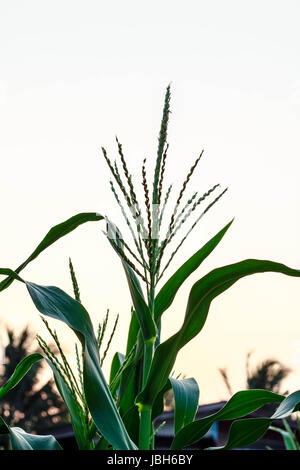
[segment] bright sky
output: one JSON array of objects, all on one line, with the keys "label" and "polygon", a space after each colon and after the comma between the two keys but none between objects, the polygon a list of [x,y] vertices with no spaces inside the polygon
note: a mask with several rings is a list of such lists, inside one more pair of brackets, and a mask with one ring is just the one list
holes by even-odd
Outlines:
[{"label": "bright sky", "polygon": [[[155,157],[165,86],[172,81],[172,112],[169,136],[170,150],[165,178],[179,189],[184,176],[202,147],[206,153],[189,187],[203,192],[215,183],[230,187],[227,195],[202,221],[182,250],[168,275],[234,216],[235,221],[222,243],[180,291],[173,306],[163,317],[163,339],[175,332],[182,322],[189,291],[194,282],[211,269],[250,257],[269,259],[300,268],[299,239],[300,232],[299,211],[300,38],[299,25],[300,5],[298,1],[196,1],[154,0],[150,2],[131,0],[92,1],[64,0],[41,1],[1,0],[0,5],[0,148],[1,162],[0,185],[2,196],[0,266],[14,268],[23,261],[52,226],[81,211],[96,211],[108,215],[121,226],[120,216],[109,190],[107,170],[99,148],[104,145],[112,158],[116,156],[114,134],[122,141],[129,165],[140,186],[140,167],[144,156]],[[277,357],[294,370],[285,386],[292,391],[300,387],[300,335],[299,280],[276,274],[261,274],[241,281],[213,302],[205,329],[178,356],[176,371],[199,380],[202,402],[228,398],[217,367],[227,366],[234,391],[244,388],[246,352],[254,349],[253,364],[267,357]],[[83,227],[51,248],[24,271],[24,278],[37,283],[56,285],[71,293],[67,264],[70,255],[76,269],[84,303],[95,323],[104,316],[107,307],[122,317],[113,347],[123,351],[129,318],[130,304],[126,281],[118,259],[107,244],[98,224],[92,223]],[[28,323],[34,331],[42,331],[38,314],[23,286],[15,284],[0,296],[1,325],[7,324],[18,329]],[[73,337],[59,325],[67,350],[71,351]]]}]

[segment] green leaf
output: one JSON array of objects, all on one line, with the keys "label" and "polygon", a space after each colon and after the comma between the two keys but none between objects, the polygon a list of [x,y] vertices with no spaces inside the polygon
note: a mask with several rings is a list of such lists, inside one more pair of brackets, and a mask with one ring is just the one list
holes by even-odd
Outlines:
[{"label": "green leaf", "polygon": [[94,333],[92,324],[88,313],[82,305],[60,289],[53,287],[40,286],[32,283],[27,282],[26,285],[33,301],[37,309],[43,314],[62,321],[66,323],[76,334],[82,343],[84,351],[84,363],[83,368],[84,388],[86,400],[93,419],[100,432],[117,450],[134,450],[135,446],[130,439],[117,409],[102,372],[99,361],[99,355],[97,343]]},{"label": "green leaf", "polygon": [[152,407],[151,420],[152,421],[161,414],[163,413],[164,409],[164,396],[172,387],[170,381],[171,380],[168,380],[165,385],[163,389],[159,392],[155,399],[154,403]]},{"label": "green leaf", "polygon": [[156,326],[148,306],[145,301],[143,293],[139,282],[133,270],[126,261],[122,253],[122,235],[118,228],[111,222],[107,218],[107,237],[111,245],[121,259],[125,272],[133,304],[145,342],[154,342],[156,335]]},{"label": "green leaf", "polygon": [[[282,419],[288,416],[293,412],[297,410],[300,402],[300,391],[297,391],[286,397],[262,390],[249,390],[239,393],[244,395],[237,397],[237,394],[226,404],[224,408],[214,415],[192,423],[181,431],[175,438],[171,448],[181,448],[191,442],[188,434],[196,433],[198,438],[203,436],[203,424],[210,424],[206,429],[206,433],[213,421],[226,420],[240,418],[256,410],[264,404],[276,401],[281,401],[280,405],[271,417],[263,418],[250,418],[234,421],[231,426],[228,439],[226,446],[210,448],[212,450],[226,449],[226,450],[238,447],[244,447],[250,445],[255,442],[263,436],[271,424],[274,419]],[[193,435],[193,443],[200,439],[195,440]]]},{"label": "green leaf", "polygon": [[14,372],[5,384],[5,385],[0,388],[0,400],[13,388],[17,385],[30,369],[34,363],[44,358],[40,353],[34,353],[24,358],[17,366]]},{"label": "green leaf", "polygon": [[143,361],[142,357],[143,351],[143,342],[141,332],[140,334],[140,339],[138,340],[134,358],[127,368],[123,371],[120,383],[120,387],[119,391],[118,402],[120,409],[120,413],[123,417],[129,410],[133,406],[135,406],[135,398],[141,389],[142,371],[142,365]]},{"label": "green leaf", "polygon": [[125,416],[132,406],[135,406],[134,403],[135,398],[138,392],[139,379],[138,378],[138,371],[140,367],[140,364],[143,353],[143,339],[139,323],[135,312],[133,309],[127,338],[126,355],[127,356],[135,345],[137,345],[133,359],[123,372],[121,377],[118,398],[119,399],[120,411],[121,416]]},{"label": "green leaf", "polygon": [[[0,275],[5,275],[11,277],[13,279],[19,280],[21,282],[25,282],[16,272],[11,269],[7,268],[0,268]],[[6,279],[0,283],[0,287],[2,284],[2,282],[6,281]],[[0,290],[1,292],[1,288]]]},{"label": "green leaf", "polygon": [[12,450],[62,450],[62,448],[53,436],[49,435],[42,436],[38,435],[29,434],[22,430],[21,428],[8,426],[0,416],[0,434],[9,434],[10,438]]},{"label": "green leaf", "polygon": [[185,280],[192,274],[217,246],[233,222],[233,220],[229,223],[199,250],[182,265],[171,277],[160,290],[155,299],[155,320],[157,323],[163,313],[168,308],[169,308],[173,301],[177,292]]},{"label": "green leaf", "polygon": [[270,421],[268,418],[250,418],[241,420],[234,421],[231,426],[228,440],[225,446],[221,447],[212,447],[208,450],[230,450],[236,448],[240,448],[248,446],[255,442],[264,436],[269,427]]},{"label": "green leaf", "polygon": [[153,343],[155,339],[156,335],[156,326],[148,306],[145,301],[143,296],[140,292],[138,285],[138,281],[133,271],[129,265],[123,260],[122,262],[124,267],[134,308],[136,313],[145,342],[149,342]]},{"label": "green leaf", "polygon": [[198,407],[199,397],[199,390],[197,382],[194,378],[190,378],[179,380],[173,378],[169,378],[173,390],[174,396],[175,405],[174,424],[175,436],[181,428],[192,422],[195,416]]},{"label": "green leaf", "polygon": [[78,404],[74,395],[67,385],[65,381],[62,377],[59,371],[53,363],[46,358],[47,363],[51,368],[53,372],[54,377],[57,388],[69,412],[72,426],[78,447],[80,450],[89,449],[90,447],[90,443],[87,439],[84,431]]},{"label": "green leaf", "polygon": [[238,392],[229,400],[223,408],[216,413],[193,422],[181,429],[174,439],[172,445],[171,449],[181,449],[198,441],[207,433],[214,422],[222,420],[230,420],[243,417],[269,403],[280,402],[284,401],[284,396],[269,391],[261,390],[248,390]]},{"label": "green leaf", "polygon": [[[71,232],[79,226],[87,222],[92,221],[100,221],[104,217],[97,213],[80,213],[57,225],[51,228],[44,238],[41,242],[29,257],[16,269],[15,268],[15,273],[19,274],[28,264],[36,258],[47,248],[61,238]],[[8,287],[13,281],[15,277],[9,273],[0,273],[1,274],[8,274],[8,277],[0,283],[0,292]]]},{"label": "green leaf", "polygon": [[118,352],[116,352],[112,360],[111,365],[110,376],[109,383],[111,384],[113,381],[116,375],[124,362],[125,357],[122,353]]},{"label": "green leaf", "polygon": [[127,342],[126,351],[126,355],[128,355],[136,343],[137,341],[138,335],[140,331],[140,327],[136,314],[134,310],[132,310],[132,312],[130,324],[128,332]]},{"label": "green leaf", "polygon": [[133,404],[129,410],[128,408],[128,410],[123,417],[123,420],[126,428],[132,440],[138,445],[139,439],[139,434],[140,418],[139,413],[137,407]]},{"label": "green leaf", "polygon": [[275,427],[271,426],[269,429],[278,433],[282,436],[285,446],[286,450],[298,450],[298,446],[294,434],[280,428]]},{"label": "green leaf", "polygon": [[166,341],[158,346],[155,352],[145,388],[136,399],[136,403],[142,405],[151,407],[154,401],[156,396],[163,387],[166,382],[175,362],[177,355],[181,348],[197,335],[202,329],[206,320],[212,300],[225,291],[243,277],[253,274],[264,272],[277,272],[296,277],[300,277],[300,271],[288,267],[282,264],[269,261],[261,260],[249,259],[213,270],[193,285],[190,293],[184,320],[183,324],[180,330]]},{"label": "green leaf", "polygon": [[294,411],[298,411],[297,405],[300,403],[300,391],[296,391],[291,394],[287,397],[282,402],[271,418],[274,419],[283,419],[287,417]]},{"label": "green leaf", "polygon": [[24,431],[20,428],[16,427],[12,427],[10,430],[10,438],[13,451],[14,450],[63,450],[62,448],[56,440],[53,435],[45,435],[45,436],[29,434]]}]

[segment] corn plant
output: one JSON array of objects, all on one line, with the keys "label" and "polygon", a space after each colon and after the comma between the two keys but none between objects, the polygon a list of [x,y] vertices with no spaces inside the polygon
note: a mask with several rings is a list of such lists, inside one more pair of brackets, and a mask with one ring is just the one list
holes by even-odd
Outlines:
[{"label": "corn plant", "polygon": [[[40,436],[27,433],[19,427],[12,427],[7,425],[4,420],[0,416],[0,434],[5,435],[9,435],[11,445],[14,450],[63,450],[54,437],[50,435],[44,436]],[[13,374],[8,380],[0,389],[0,402],[8,392],[18,385],[18,384],[35,363],[44,357],[38,353],[33,353],[22,360],[17,366]]]},{"label": "corn plant", "polygon": [[[280,434],[283,440],[284,444],[286,450],[300,450],[300,444],[295,433],[291,428],[291,427],[286,419],[283,419],[282,421],[285,429],[280,428],[276,426],[270,426],[270,430],[274,431]],[[298,432],[299,434],[300,428],[299,418],[297,421]]]},{"label": "corn plant", "polygon": [[[163,397],[172,387],[175,401],[175,425],[172,449],[183,448],[201,439],[216,420],[237,420],[232,423],[225,449],[247,446],[262,436],[275,419],[284,417],[298,409],[300,398],[300,392],[295,392],[288,397],[263,390],[247,390],[235,394],[217,414],[195,421],[199,395],[198,385],[194,379],[174,379],[171,374],[179,351],[200,333],[205,324],[212,301],[243,277],[262,272],[278,272],[289,276],[300,277],[300,271],[279,263],[265,260],[249,259],[215,269],[198,280],[191,288],[181,328],[164,342],[160,340],[161,320],[165,311],[171,307],[174,299],[183,283],[215,249],[231,226],[232,220],[186,261],[165,281],[166,272],[183,244],[205,215],[223,196],[228,188],[221,190],[218,183],[200,195],[197,191],[186,197],[187,188],[203,154],[199,154],[183,182],[167,221],[173,185],[164,186],[169,147],[167,137],[170,108],[170,86],[166,91],[153,177],[150,186],[149,173],[144,159],[141,170],[141,178],[145,201],[139,201],[138,194],[126,161],[122,145],[116,137],[118,158],[112,161],[104,147],[102,152],[111,174],[110,186],[130,234],[130,239],[124,239],[120,230],[111,220],[96,213],[79,214],[52,228],[28,259],[16,269],[1,268],[0,273],[7,276],[0,284],[0,292],[17,280],[25,285],[37,309],[42,315],[63,321],[73,330],[81,346],[81,351],[77,350],[78,378],[74,377],[61,350],[61,361],[56,358],[42,338],[38,340],[52,369],[58,389],[68,408],[78,446],[82,449],[153,449],[155,444],[154,420],[163,411]],[[126,352],[114,354],[109,380],[102,374],[99,342],[88,313],[82,304],[74,270],[70,264],[75,299],[56,287],[39,285],[24,280],[20,275],[23,269],[50,245],[86,221],[105,221],[104,234],[123,266],[132,300],[131,318],[127,338]],[[239,419],[268,403],[281,403],[272,417]],[[179,241],[169,250],[184,228],[188,227]]]}]

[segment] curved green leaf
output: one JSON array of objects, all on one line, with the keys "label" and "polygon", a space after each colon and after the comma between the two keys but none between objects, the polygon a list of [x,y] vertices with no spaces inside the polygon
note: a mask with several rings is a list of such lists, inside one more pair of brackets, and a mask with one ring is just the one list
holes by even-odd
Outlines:
[{"label": "curved green leaf", "polygon": [[289,416],[292,412],[297,411],[300,403],[300,391],[296,391],[281,401],[280,405],[270,418],[253,418],[238,420],[232,423],[229,434],[228,440],[225,446],[210,449],[222,449],[227,450],[239,447],[244,447],[250,445],[260,439],[265,433],[275,418],[276,419],[283,419]]},{"label": "curved green leaf", "polygon": [[144,389],[139,395],[136,400],[137,404],[151,407],[154,401],[156,396],[163,387],[166,382],[175,362],[179,350],[200,332],[205,323],[212,300],[225,291],[243,277],[253,274],[265,272],[276,272],[296,277],[300,277],[300,271],[288,267],[282,264],[269,261],[261,260],[249,259],[213,270],[197,282],[192,287],[189,297],[183,325],[179,331],[165,342],[160,344],[156,349],[146,385]]},{"label": "curved green leaf", "polygon": [[53,372],[55,382],[58,390],[67,408],[70,415],[72,427],[77,444],[79,449],[83,450],[90,448],[90,443],[86,438],[82,422],[78,404],[74,395],[67,385],[65,381],[62,377],[59,371],[53,363],[47,359],[46,360]]},{"label": "curved green leaf", "polygon": [[172,386],[174,397],[175,404],[174,421],[174,426],[175,436],[181,428],[192,422],[194,418],[197,411],[199,399],[199,388],[197,383],[194,378],[190,378],[179,380],[170,377],[169,379]]},{"label": "curved green leaf", "polygon": [[249,418],[247,419],[239,420],[233,422],[230,428],[229,437],[227,442],[225,446],[219,447],[212,447],[207,450],[230,450],[236,448],[240,448],[248,446],[262,438],[268,429],[271,421],[267,418]]},{"label": "curved green leaf", "polygon": [[84,364],[83,371],[85,395],[93,420],[103,436],[118,450],[133,450],[135,447],[128,435],[105,380],[100,366],[98,348],[91,321],[89,316],[83,305],[58,288],[42,286],[27,282],[26,286],[37,309],[43,314],[62,321],[72,328],[82,343],[84,351]]},{"label": "curved green leaf", "polygon": [[62,448],[56,440],[53,435],[45,435],[45,436],[29,434],[24,431],[20,428],[16,427],[12,427],[10,430],[10,437],[11,445],[13,450],[63,450]]},{"label": "curved green leaf", "polygon": [[271,418],[274,419],[283,419],[287,417],[294,411],[299,411],[298,406],[300,402],[300,391],[295,391],[297,392],[294,392],[284,399]]},{"label": "curved green leaf", "polygon": [[[16,269],[15,268],[15,273],[19,274],[28,264],[36,258],[47,248],[61,238],[71,232],[79,226],[87,222],[92,221],[98,221],[104,218],[100,214],[92,212],[94,213],[80,213],[53,227],[49,231],[41,242],[29,257]],[[2,273],[9,276],[0,283],[0,292],[8,287],[13,281],[15,277],[8,273]]]},{"label": "curved green leaf", "polygon": [[275,418],[276,419],[283,419],[289,416],[290,414],[298,409],[300,401],[300,391],[296,391],[288,396],[282,401],[277,409],[270,418],[252,418],[234,421],[231,426],[228,440],[225,446],[215,449],[222,449],[226,450],[238,447],[244,447],[255,442],[263,436]]},{"label": "curved green leaf", "polygon": [[153,404],[151,412],[151,421],[153,422],[156,417],[163,413],[164,409],[164,396],[172,387],[170,381],[171,380],[168,380],[163,388],[157,395]]},{"label": "curved green leaf", "polygon": [[154,342],[156,335],[156,326],[148,306],[145,301],[143,293],[139,282],[133,270],[126,261],[123,255],[123,251],[122,236],[120,230],[112,223],[107,219],[107,237],[110,243],[120,258],[125,271],[126,276],[133,304],[145,342]]},{"label": "curved green leaf", "polygon": [[207,433],[214,422],[222,420],[230,420],[243,417],[269,403],[280,402],[284,401],[284,396],[269,391],[261,390],[248,390],[238,392],[227,402],[223,408],[216,413],[193,422],[181,429],[174,439],[172,445],[171,449],[181,449],[198,441]]},{"label": "curved green leaf", "polygon": [[132,309],[131,319],[128,332],[126,350],[126,356],[128,355],[134,346],[137,342],[138,337],[140,330],[140,325],[136,314],[134,310]]},{"label": "curved green leaf", "polygon": [[270,427],[269,429],[278,433],[281,435],[284,442],[285,448],[287,450],[299,450],[299,445],[297,442],[296,438],[293,433],[290,433],[286,430],[279,428],[271,426]]},{"label": "curved green leaf", "polygon": [[17,366],[14,372],[5,384],[5,385],[0,388],[0,400],[13,388],[17,385],[30,369],[34,363],[44,358],[40,353],[34,353],[24,358]]},{"label": "curved green leaf", "polygon": [[192,274],[217,246],[233,222],[233,220],[229,223],[199,250],[182,265],[171,277],[160,290],[155,299],[155,307],[154,312],[155,320],[157,323],[163,313],[168,308],[169,308],[173,301],[177,292],[185,280]]},{"label": "curved green leaf", "polygon": [[12,450],[62,450],[62,448],[53,436],[49,435],[42,436],[38,435],[29,434],[22,430],[21,428],[8,426],[0,416],[0,435],[9,435],[11,443]]},{"label": "curved green leaf", "polygon": [[111,384],[113,381],[116,375],[120,369],[124,362],[125,358],[125,357],[122,353],[118,352],[116,352],[112,360],[111,365],[110,376],[109,383]]}]

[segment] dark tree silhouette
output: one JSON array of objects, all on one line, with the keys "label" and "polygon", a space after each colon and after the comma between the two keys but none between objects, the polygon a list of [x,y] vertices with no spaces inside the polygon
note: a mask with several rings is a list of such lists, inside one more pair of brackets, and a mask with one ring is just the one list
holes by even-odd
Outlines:
[{"label": "dark tree silhouette", "polygon": [[[282,382],[289,374],[291,370],[276,359],[267,359],[263,361],[254,368],[254,370],[250,370],[250,360],[252,352],[248,352],[246,360],[246,385],[247,389],[262,389],[274,392],[275,393],[280,393],[287,394],[287,391],[283,392],[281,390]],[[219,370],[231,397],[232,391],[226,368],[220,368]]]},{"label": "dark tree silhouette", "polygon": [[[33,365],[31,369],[18,385],[8,393],[0,403],[0,414],[5,420],[7,424],[21,427],[28,432],[42,433],[48,429],[54,427],[67,421],[67,410],[62,400],[56,390],[52,379],[43,385],[41,385],[41,372],[43,367],[40,361]],[[5,363],[2,367],[0,378],[0,387],[4,384],[13,373],[18,363],[29,354],[27,345],[32,344],[33,337],[26,327],[17,338],[13,330],[7,329],[8,343],[5,349]],[[34,352],[40,352],[37,348]]]},{"label": "dark tree silhouette", "polygon": [[252,389],[263,389],[277,393],[282,393],[285,394],[289,392],[285,391],[284,393],[281,390],[282,382],[289,374],[291,370],[279,361],[275,359],[267,359],[262,362],[256,366],[254,370],[250,371],[249,363],[252,352],[249,352],[247,355],[246,367],[247,375],[247,388]]}]

